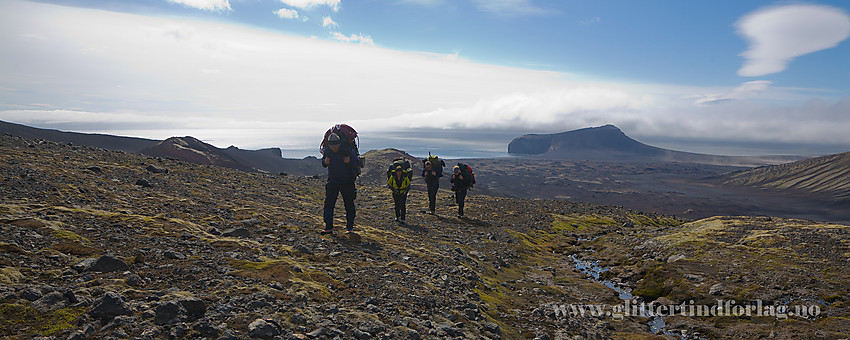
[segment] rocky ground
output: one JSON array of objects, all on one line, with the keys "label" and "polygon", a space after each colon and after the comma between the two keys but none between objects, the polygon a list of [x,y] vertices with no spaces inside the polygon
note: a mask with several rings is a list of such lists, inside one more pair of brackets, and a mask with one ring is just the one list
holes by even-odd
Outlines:
[{"label": "rocky ground", "polygon": [[[467,218],[457,219],[450,191],[440,192],[437,216],[423,214],[428,201],[424,192],[411,192],[407,225],[393,223],[392,201],[387,188],[358,186],[356,234],[320,237],[324,179],[252,173],[92,148],[6,136],[0,137],[0,334],[9,338],[107,339],[242,338],[323,339],[535,338],[544,339],[656,338],[765,338],[848,337],[850,231],[848,227],[796,220],[722,217],[691,221],[615,207],[550,200],[510,199],[472,194],[467,203]],[[645,317],[612,318],[610,314],[562,313],[567,306],[592,305],[616,306],[624,302],[602,280],[635,292],[637,302],[714,304],[717,299],[788,306],[817,304],[819,314],[784,318],[749,316],[666,317],[666,327],[654,335]],[[577,258],[604,267],[597,278],[575,268]],[[339,204],[337,225],[344,225]]]}]

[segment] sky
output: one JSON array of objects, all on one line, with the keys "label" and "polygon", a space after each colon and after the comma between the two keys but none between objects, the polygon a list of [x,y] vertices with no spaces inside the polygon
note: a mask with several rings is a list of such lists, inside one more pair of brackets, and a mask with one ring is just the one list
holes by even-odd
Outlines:
[{"label": "sky", "polygon": [[188,134],[222,148],[232,145],[245,149],[281,147],[287,157],[315,154],[323,132],[334,123],[347,123],[360,131],[362,148],[398,147],[418,155],[433,149],[465,157],[504,153],[511,138],[527,133],[552,133],[612,123],[639,141],[679,150],[726,154],[826,154],[850,150],[850,1],[628,0],[572,1],[511,0],[53,0],[38,1],[0,0],[0,120],[44,128],[160,139]]}]

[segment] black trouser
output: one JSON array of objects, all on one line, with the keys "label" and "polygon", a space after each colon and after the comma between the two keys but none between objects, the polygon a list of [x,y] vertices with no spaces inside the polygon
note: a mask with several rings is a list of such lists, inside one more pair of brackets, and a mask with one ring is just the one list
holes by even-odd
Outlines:
[{"label": "black trouser", "polygon": [[464,187],[460,187],[462,188],[457,188],[455,195],[458,208],[458,215],[463,216],[464,214],[464,202],[465,198],[467,195],[468,188]]},{"label": "black trouser", "polygon": [[430,183],[425,183],[427,184],[427,188],[429,201],[429,208],[432,213],[435,212],[436,204],[436,198],[439,187],[439,182],[438,180]]},{"label": "black trouser", "polygon": [[347,227],[353,227],[356,214],[356,210],[354,202],[356,193],[354,183],[339,183],[327,182],[326,187],[326,195],[324,203],[324,212],[323,217],[327,231],[333,229],[333,218],[335,205],[339,194],[341,193],[343,198],[346,213]]},{"label": "black trouser", "polygon": [[395,214],[396,218],[400,218],[400,219],[404,220],[406,216],[406,206],[407,192],[402,194],[392,193],[393,199],[394,200]]}]

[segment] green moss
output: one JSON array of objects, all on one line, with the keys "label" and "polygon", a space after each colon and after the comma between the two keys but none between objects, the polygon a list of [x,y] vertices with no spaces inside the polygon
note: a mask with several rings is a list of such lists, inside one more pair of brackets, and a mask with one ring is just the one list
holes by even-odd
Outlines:
[{"label": "green moss", "polygon": [[554,220],[551,227],[553,231],[560,233],[567,232],[574,232],[592,227],[616,225],[617,224],[614,219],[607,217],[592,215],[576,215],[568,216],[555,214],[557,215],[553,215]]},{"label": "green moss", "polygon": [[685,223],[680,220],[673,217],[648,216],[644,214],[631,213],[631,214],[626,215],[630,222],[636,225],[649,226],[655,227],[676,226],[680,226]]},{"label": "green moss", "polygon": [[634,295],[640,296],[647,301],[652,301],[663,296],[667,296],[672,291],[672,287],[665,286],[665,282],[672,276],[671,270],[667,269],[663,264],[650,270],[638,284],[633,292]]},{"label": "green moss", "polygon": [[27,306],[16,304],[0,304],[0,334],[9,335],[20,335],[25,337],[44,336],[54,336],[66,330],[76,329],[76,322],[87,310],[82,307],[61,309],[56,311],[45,312],[41,312],[34,308]]},{"label": "green moss", "polygon": [[11,267],[7,267],[5,268],[0,268],[0,283],[9,284],[17,283],[23,279],[23,275],[17,268]]}]

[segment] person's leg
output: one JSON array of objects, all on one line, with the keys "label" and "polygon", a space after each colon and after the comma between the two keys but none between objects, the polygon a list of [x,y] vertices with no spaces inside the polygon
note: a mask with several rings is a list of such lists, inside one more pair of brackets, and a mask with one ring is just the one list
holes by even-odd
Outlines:
[{"label": "person's leg", "polygon": [[406,207],[407,193],[405,193],[401,195],[400,196],[399,202],[400,200],[400,217],[402,222],[405,222],[406,218]]},{"label": "person's leg", "polygon": [[323,217],[325,224],[325,230],[331,230],[333,227],[333,220],[334,208],[338,197],[339,191],[339,187],[335,184],[328,182],[326,185],[326,194],[324,204],[324,208]]},{"label": "person's leg", "polygon": [[464,201],[467,194],[467,189],[465,188],[460,188],[456,193],[456,197],[457,201],[456,202],[458,206],[458,215],[463,217],[464,213]]},{"label": "person's leg", "polygon": [[432,214],[435,212],[436,202],[436,197],[439,187],[439,182],[436,182],[428,184],[429,209]]},{"label": "person's leg", "polygon": [[343,197],[346,214],[346,226],[349,230],[353,228],[356,215],[356,207],[354,202],[356,193],[354,182],[349,184],[344,184],[340,186],[340,191]]},{"label": "person's leg", "polygon": [[392,195],[394,206],[394,211],[396,220],[400,219],[400,195],[396,193],[392,193]]}]

